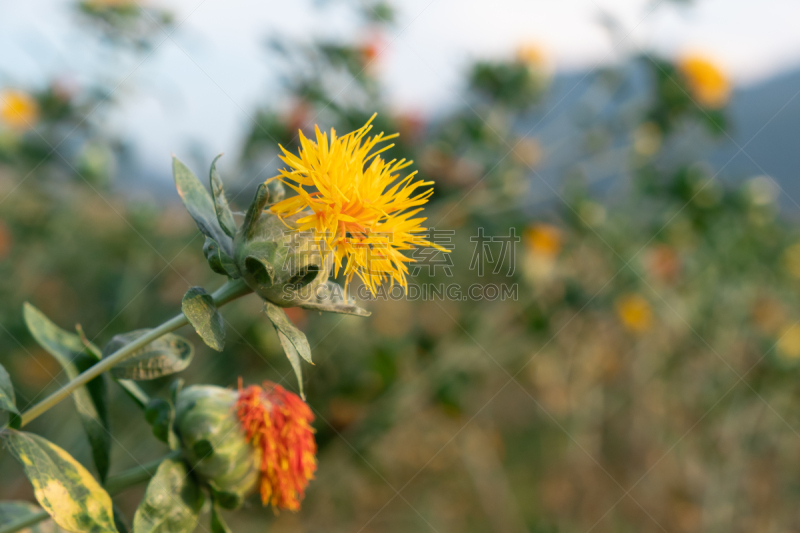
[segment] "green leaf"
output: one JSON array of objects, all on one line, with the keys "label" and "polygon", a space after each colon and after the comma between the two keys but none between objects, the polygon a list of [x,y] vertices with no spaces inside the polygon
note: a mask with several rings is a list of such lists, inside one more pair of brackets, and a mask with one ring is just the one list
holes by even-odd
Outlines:
[{"label": "green leaf", "polygon": [[210,183],[213,201],[218,222],[221,228],[229,237],[233,238],[237,229],[233,214],[226,199],[221,178],[216,168],[216,162],[222,155],[221,153],[213,160],[210,171]]},{"label": "green leaf", "polygon": [[145,419],[151,425],[154,436],[163,442],[168,443],[171,449],[177,449],[180,445],[177,435],[175,435],[172,429],[175,416],[175,412],[173,404],[163,399],[158,398],[150,400],[145,410]]},{"label": "green leaf", "polygon": [[263,183],[258,186],[255,196],[246,214],[245,219],[240,231],[245,238],[249,238],[251,237],[264,209],[269,201],[269,189],[267,184]]},{"label": "green leaf", "polygon": [[215,502],[213,502],[211,510],[211,533],[231,533],[231,531],[220,515],[219,510]]},{"label": "green leaf", "polygon": [[[48,514],[35,504],[25,501],[2,501],[0,504],[0,530],[6,527],[11,527],[16,526],[28,533],[58,533],[64,531],[60,528],[50,519]],[[41,519],[43,513],[45,520]]]},{"label": "green leaf", "polygon": [[43,438],[33,434],[7,429],[2,435],[6,447],[22,465],[26,475],[32,484],[36,499],[59,526],[69,531],[98,533],[109,532],[118,533],[114,524],[111,498],[85,468],[61,448]]},{"label": "green leaf", "polygon": [[368,311],[359,307],[351,301],[345,299],[344,295],[344,291],[339,285],[334,282],[328,281],[325,284],[315,288],[312,295],[313,299],[299,301],[298,306],[305,309],[344,314],[366,317],[372,314]]},{"label": "green leaf", "polygon": [[267,181],[268,195],[269,193],[268,200],[273,204],[277,203],[283,200],[285,196],[285,188],[282,182],[278,180]]},{"label": "green leaf", "polygon": [[269,302],[265,301],[265,312],[273,324],[277,331],[279,339],[284,350],[297,377],[301,397],[304,397],[302,375],[300,356],[312,365],[311,350],[307,339],[304,333],[294,326],[281,308]]},{"label": "green leaf", "polygon": [[118,505],[113,505],[113,516],[115,525],[120,533],[128,533],[131,529],[130,523],[128,519],[117,506]]},{"label": "green leaf", "polygon": [[229,256],[233,254],[232,240],[222,229],[218,221],[213,199],[193,172],[174,156],[173,158],[173,174],[177,190],[187,210],[203,234],[214,239]]},{"label": "green leaf", "polygon": [[154,398],[148,403],[145,412],[145,419],[152,427],[153,434],[164,443],[168,442],[169,427],[174,419],[174,410],[171,404],[165,400],[158,398]]},{"label": "green leaf", "polygon": [[215,304],[211,295],[200,287],[191,287],[182,299],[182,311],[199,335],[208,346],[218,351],[222,350],[224,346],[225,332],[224,321]]},{"label": "green leaf", "polygon": [[0,364],[0,409],[9,412],[9,425],[14,428],[18,429],[21,421],[19,417],[19,412],[16,406],[14,389],[9,375],[3,366]]},{"label": "green leaf", "polygon": [[203,249],[204,254],[212,270],[219,274],[226,275],[233,279],[237,279],[241,277],[233,259],[220,249],[219,244],[210,237],[206,237]]},{"label": "green leaf", "polygon": [[[194,349],[190,342],[182,337],[169,333],[157,339],[134,352],[132,356],[113,367],[110,372],[115,378],[137,380],[150,380],[184,370],[190,363],[194,354]],[[103,357],[107,357],[151,330],[143,329],[114,336],[103,349]]]},{"label": "green leaf", "polygon": [[134,533],[191,533],[197,525],[198,516],[203,503],[203,495],[193,478],[189,474],[186,466],[182,461],[175,459],[170,459],[161,463],[155,475],[148,484],[144,498],[134,516]]},{"label": "green leaf", "polygon": [[185,381],[181,378],[177,378],[170,384],[169,388],[170,398],[173,405],[177,404],[177,398],[184,386]]},{"label": "green leaf", "polygon": [[116,382],[123,390],[141,409],[145,409],[150,399],[146,392],[134,381],[125,379],[115,379]]},{"label": "green leaf", "polygon": [[[24,318],[27,326],[36,341],[60,363],[70,381],[97,362],[96,348],[84,342],[78,335],[64,331],[57,326],[35,307],[26,302],[23,307]],[[107,395],[105,380],[102,374],[89,382],[86,386],[78,388],[72,395],[83,426],[91,446],[93,459],[100,479],[105,480],[108,472],[110,459],[111,435],[106,403]]]}]

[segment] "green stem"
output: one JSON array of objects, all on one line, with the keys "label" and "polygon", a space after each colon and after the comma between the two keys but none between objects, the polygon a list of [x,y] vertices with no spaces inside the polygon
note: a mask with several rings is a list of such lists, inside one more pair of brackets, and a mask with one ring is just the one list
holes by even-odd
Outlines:
[{"label": "green stem", "polygon": [[20,530],[34,525],[50,517],[49,515],[45,510],[41,510],[33,514],[24,517],[16,521],[12,522],[0,527],[0,533],[13,533]]},{"label": "green stem", "polygon": [[151,478],[155,473],[158,466],[164,461],[170,459],[175,459],[181,457],[182,453],[180,450],[173,450],[164,457],[124,471],[119,474],[109,477],[105,483],[105,487],[108,493],[113,496],[132,486],[147,480]]},{"label": "green stem", "polygon": [[[179,458],[183,453],[179,450],[174,450],[161,458],[133,468],[124,471],[114,476],[109,477],[105,485],[107,492],[113,496],[132,486],[150,479],[155,473],[158,466],[165,460]],[[14,533],[25,528],[28,528],[50,517],[46,511],[40,509],[40,511],[0,527],[0,533]]]},{"label": "green stem", "polygon": [[[138,350],[162,336],[188,324],[188,319],[181,313],[106,357],[82,373],[58,390],[22,414],[21,419],[21,426],[25,426],[33,420],[64,399],[77,389],[132,355]],[[212,294],[216,306],[220,307],[253,291],[240,279],[229,281]]]}]

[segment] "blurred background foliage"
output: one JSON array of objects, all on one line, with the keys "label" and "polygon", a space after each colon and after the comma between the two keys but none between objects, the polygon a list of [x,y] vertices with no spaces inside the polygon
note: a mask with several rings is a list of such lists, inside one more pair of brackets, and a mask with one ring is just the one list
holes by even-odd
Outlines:
[{"label": "blurred background foliage", "polygon": [[[800,236],[797,225],[778,211],[779,184],[764,176],[728,181],[702,159],[702,147],[730,141],[729,80],[713,63],[697,55],[676,61],[633,52],[628,63],[591,71],[589,97],[571,107],[568,120],[578,133],[568,140],[576,154],[558,168],[556,184],[538,172],[563,139],[530,134],[553,110],[552,69],[544,50],[523,43],[513,58],[477,61],[467,69],[453,111],[433,117],[393,111],[372,71],[384,46],[384,29],[393,23],[391,5],[369,2],[352,5],[364,27],[352,40],[338,42],[273,39],[269,53],[282,60],[285,92],[255,108],[232,173],[224,178],[236,209],[246,206],[257,184],[273,174],[279,145],[296,150],[298,129],[353,130],[377,110],[376,131],[401,132],[391,156],[414,159],[422,177],[437,182],[427,221],[436,230],[452,230],[452,269],[423,267],[414,284],[459,284],[463,293],[471,284],[517,286],[516,299],[375,300],[364,303],[374,313],[369,319],[289,310],[292,320],[308,334],[317,364],[306,373],[308,400],[315,413],[320,467],[300,512],[275,514],[254,502],[226,518],[234,531],[486,531],[509,532],[633,531],[786,531],[800,528],[796,502],[800,491],[800,386],[800,318],[796,312],[800,285]],[[200,235],[174,193],[163,203],[137,199],[115,185],[115,171],[129,156],[124,136],[109,129],[105,116],[116,105],[124,71],[79,89],[56,79],[46,88],[5,86],[0,99],[0,361],[15,378],[21,408],[67,381],[56,363],[32,341],[22,322],[21,304],[28,300],[66,329],[79,322],[90,339],[103,344],[115,334],[156,324],[175,313],[186,290],[194,284],[211,289],[222,282],[205,266]],[[292,372],[256,298],[248,298],[225,309],[229,343],[220,355],[197,342],[196,362],[181,375],[187,382],[235,386],[238,375],[251,384],[268,378],[295,390]],[[147,54],[172,24],[169,12],[123,0],[88,0],[75,5],[75,21],[107,46],[110,72],[115,53]],[[112,388],[113,472],[162,456],[165,449],[124,394]],[[90,453],[69,401],[31,425],[87,465]],[[0,498],[31,499],[31,487],[8,454],[0,454]],[[500,269],[501,245],[492,242],[493,261],[480,277],[475,267],[478,228],[487,236],[520,236]],[[114,498],[130,517],[144,491],[142,486]],[[556,200],[529,203],[530,185],[544,186]],[[153,395],[166,395],[167,379],[144,384]]]}]

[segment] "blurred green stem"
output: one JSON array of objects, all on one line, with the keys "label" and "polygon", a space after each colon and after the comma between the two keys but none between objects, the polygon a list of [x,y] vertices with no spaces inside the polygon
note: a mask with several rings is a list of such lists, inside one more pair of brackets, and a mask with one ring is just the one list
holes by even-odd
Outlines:
[{"label": "blurred green stem", "polygon": [[36,513],[32,514],[21,519],[10,523],[4,526],[0,527],[0,533],[12,533],[34,525],[50,517],[49,515],[45,510],[41,510]]},{"label": "blurred green stem", "polygon": [[106,482],[105,487],[108,493],[113,496],[134,485],[150,479],[154,475],[157,468],[164,460],[180,458],[183,453],[179,450],[174,450],[161,458],[124,471],[114,476],[110,476]]},{"label": "blurred green stem", "polygon": [[[155,473],[158,466],[165,460],[179,458],[183,453],[179,450],[174,450],[161,458],[133,468],[129,469],[109,478],[105,485],[107,492],[113,496],[136,484],[149,480]],[[13,533],[32,526],[50,517],[46,511],[42,510],[34,514],[25,517],[19,520],[0,527],[0,533]]]},{"label": "blurred green stem", "polygon": [[[21,426],[25,426],[33,420],[64,399],[77,389],[132,355],[141,348],[164,335],[188,324],[188,319],[181,313],[116,351],[82,373],[58,390],[22,414],[21,419]],[[216,306],[220,307],[253,291],[240,279],[229,281],[212,294]]]}]

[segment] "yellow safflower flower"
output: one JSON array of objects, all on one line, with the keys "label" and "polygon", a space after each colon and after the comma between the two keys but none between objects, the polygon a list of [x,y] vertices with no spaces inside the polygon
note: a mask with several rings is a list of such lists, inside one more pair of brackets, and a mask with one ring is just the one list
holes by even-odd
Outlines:
[{"label": "yellow safflower flower", "polygon": [[619,318],[625,328],[635,333],[642,333],[647,331],[652,327],[653,319],[653,315],[651,307],[648,301],[640,295],[635,293],[623,296],[618,299],[616,303],[616,310]]},{"label": "yellow safflower flower", "polygon": [[272,205],[271,211],[283,219],[298,214],[305,215],[296,220],[297,231],[313,231],[315,240],[322,246],[324,253],[332,252],[335,276],[343,268],[347,285],[356,274],[374,294],[384,281],[396,282],[406,289],[407,263],[414,261],[401,252],[427,245],[443,251],[447,250],[422,238],[420,234],[428,230],[420,225],[426,218],[414,218],[433,193],[431,187],[419,193],[418,188],[434,184],[422,180],[412,181],[417,171],[401,178],[398,173],[413,163],[404,159],[387,161],[379,155],[395,145],[391,144],[375,149],[379,144],[398,136],[380,133],[371,138],[366,136],[372,127],[373,115],[362,128],[340,137],[331,129],[330,138],[315,125],[316,143],[299,133],[301,148],[296,156],[281,146],[283,161],[290,167],[271,179],[278,179],[298,194]]},{"label": "yellow safflower flower", "polygon": [[13,129],[23,131],[33,128],[38,120],[39,114],[39,108],[35,99],[25,92],[17,90],[5,90],[0,93],[0,120],[9,126]]},{"label": "yellow safflower flower", "polygon": [[731,85],[726,75],[713,62],[699,55],[691,55],[685,57],[678,62],[678,69],[685,79],[692,96],[698,103],[706,107],[717,109],[722,107],[728,102],[731,91]]}]

